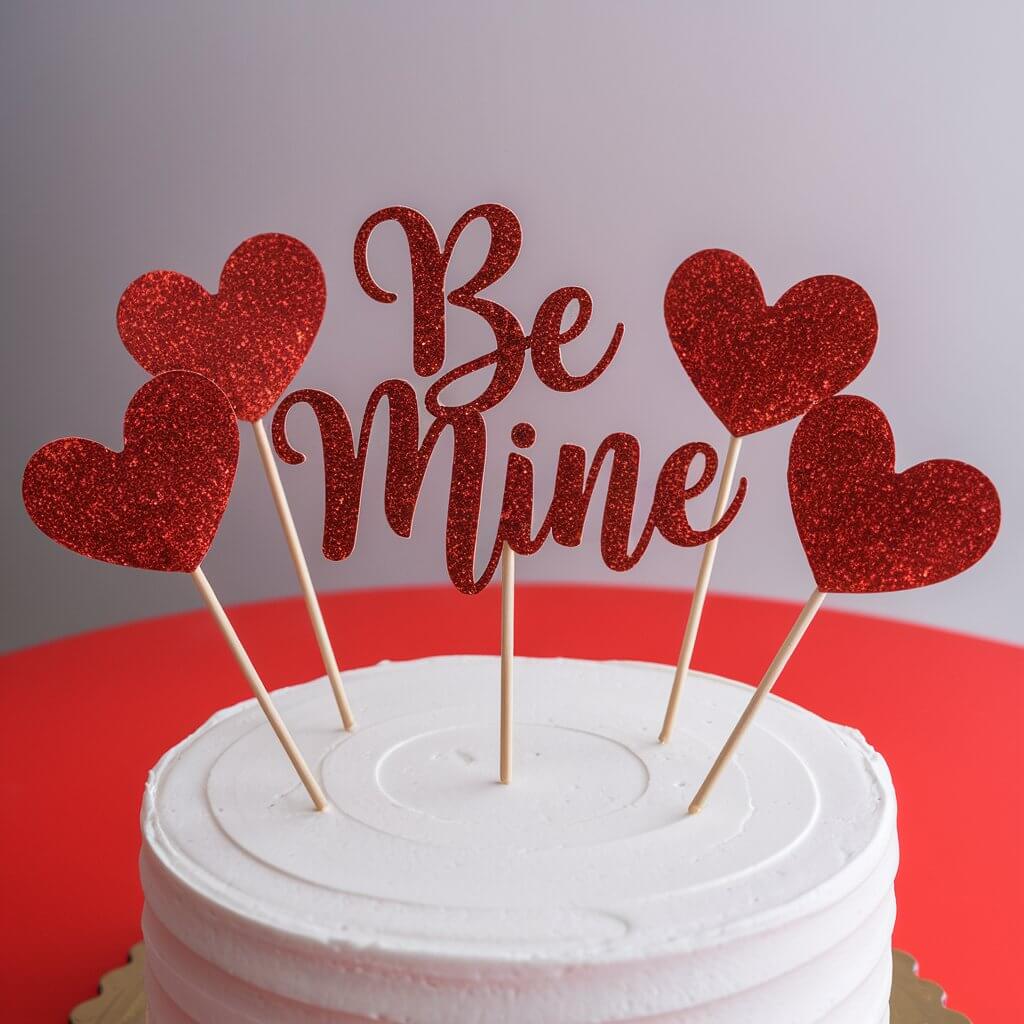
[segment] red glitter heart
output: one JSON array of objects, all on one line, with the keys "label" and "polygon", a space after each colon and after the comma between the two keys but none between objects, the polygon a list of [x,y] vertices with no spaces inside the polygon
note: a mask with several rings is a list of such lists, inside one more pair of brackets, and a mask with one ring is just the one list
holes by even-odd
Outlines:
[{"label": "red glitter heart", "polygon": [[664,307],[667,328],[678,358],[706,403],[735,437],[749,435],[800,416],[819,402],[849,385],[869,361],[877,336],[877,319],[871,299],[861,287],[847,278],[829,275],[809,278],[791,287],[772,307],[766,304],[760,282],[751,267],[735,253],[711,248],[692,255],[676,269],[666,291]]},{"label": "red glitter heart", "polygon": [[228,502],[238,455],[238,427],[232,408],[223,393],[212,382],[192,372],[179,371],[162,374],[149,381],[134,395],[124,417],[124,449],[117,453],[89,439],[65,438],[48,443],[31,457],[23,475],[23,497],[28,514],[43,533],[72,550],[95,559],[133,567],[167,571],[191,572],[200,564],[212,542]]},{"label": "red glitter heart", "polygon": [[980,559],[991,546],[1000,526],[1000,503],[994,484],[975,467],[953,460],[928,460],[899,473],[895,472],[895,447],[891,428],[881,408],[858,396],[841,396],[828,400],[806,415],[797,428],[791,445],[788,476],[791,501],[798,531],[819,589],[824,592],[853,593],[896,591],[933,584],[961,573]]},{"label": "red glitter heart", "polygon": [[292,381],[311,348],[322,319],[326,302],[326,286],[323,271],[314,253],[300,241],[284,234],[262,234],[244,241],[230,255],[222,270],[218,292],[213,296],[192,279],[172,271],[153,271],[135,280],[122,294],[117,313],[118,329],[124,345],[145,370],[153,374],[175,369],[194,370],[216,383],[228,397],[240,419],[254,421],[263,417]]}]

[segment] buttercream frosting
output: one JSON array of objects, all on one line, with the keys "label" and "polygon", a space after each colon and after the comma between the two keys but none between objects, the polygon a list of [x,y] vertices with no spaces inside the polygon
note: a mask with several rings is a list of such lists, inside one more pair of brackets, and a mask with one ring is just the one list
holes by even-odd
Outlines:
[{"label": "buttercream frosting", "polygon": [[341,730],[326,679],[277,691],[273,697],[329,799],[330,810],[317,814],[252,700],[222,711],[160,760],[145,788],[142,862],[150,1024],[299,1024],[382,1021],[398,1024],[749,1024],[871,1024],[887,1022],[896,844],[894,792],[885,763],[858,734],[773,696],[766,703],[701,815],[689,816],[685,808],[752,691],[744,685],[695,672],[689,679],[674,740],[663,746],[656,737],[672,668],[640,663],[517,658],[514,781],[498,784],[498,661],[493,657],[449,656],[348,671],[345,684],[361,725],[353,734]]}]

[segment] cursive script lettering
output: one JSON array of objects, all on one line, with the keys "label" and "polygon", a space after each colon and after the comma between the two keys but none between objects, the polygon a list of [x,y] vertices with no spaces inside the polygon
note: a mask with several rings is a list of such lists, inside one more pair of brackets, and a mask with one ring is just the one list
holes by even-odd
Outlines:
[{"label": "cursive script lettering", "polygon": [[[306,457],[287,440],[286,420],[293,407],[304,403],[314,412],[320,431],[326,481],[323,550],[329,560],[347,559],[355,547],[370,436],[380,407],[388,401],[389,425],[384,504],[387,521],[397,535],[409,537],[425,475],[442,434],[451,430],[453,447],[446,529],[446,560],[451,581],[462,593],[477,593],[491,581],[506,542],[519,555],[535,554],[549,538],[566,547],[579,546],[601,472],[609,464],[600,546],[605,565],[618,572],[632,569],[646,551],[655,531],[676,546],[697,546],[719,536],[734,520],[747,492],[744,479],[724,515],[708,530],[694,530],[687,517],[686,502],[707,490],[717,473],[718,459],[713,447],[701,441],[683,445],[669,455],[659,473],[647,517],[635,543],[630,546],[640,469],[640,444],[631,434],[616,432],[602,440],[589,464],[585,449],[570,443],[561,444],[548,511],[535,531],[534,465],[525,451],[535,444],[536,430],[524,422],[512,430],[513,451],[508,454],[500,515],[483,569],[475,570],[488,436],[483,414],[504,400],[520,380],[528,351],[538,379],[550,390],[566,393],[588,386],[605,372],[618,350],[625,330],[620,322],[601,356],[587,373],[571,374],[562,359],[562,347],[580,337],[589,325],[594,305],[588,292],[576,285],[556,289],[540,304],[528,335],[510,309],[479,294],[511,269],[522,247],[522,231],[517,217],[503,205],[483,204],[468,210],[451,229],[443,246],[425,216],[407,207],[389,207],[372,214],[359,229],[354,246],[355,273],[363,289],[376,302],[393,303],[398,295],[381,288],[369,270],[367,251],[370,237],[379,225],[395,221],[405,232],[411,268],[413,328],[412,367],[420,377],[434,377],[423,402],[432,420],[421,440],[418,399],[410,383],[399,379],[385,380],[370,393],[356,438],[344,406],[324,391],[305,389],[288,395],[275,412],[272,429],[275,448],[285,463],[300,464]],[[487,324],[494,338],[493,349],[442,374],[446,352],[446,302],[473,313]],[[484,262],[468,281],[446,293],[449,264],[464,229],[477,220],[487,221],[491,235]],[[458,380],[491,368],[491,377],[473,398],[458,404],[445,404],[442,394]],[[703,466],[696,482],[688,482],[696,459]],[[563,327],[574,306],[575,318]]]},{"label": "cursive script lettering", "polygon": [[[632,435],[616,432],[602,441],[588,469],[585,449],[571,444],[561,445],[551,503],[539,530],[532,532],[535,501],[533,465],[529,458],[513,451],[508,457],[501,513],[486,564],[478,576],[475,571],[487,437],[483,417],[476,409],[434,420],[421,442],[417,396],[409,383],[395,379],[380,384],[367,400],[357,444],[346,412],[336,398],[320,390],[306,389],[289,394],[275,412],[272,429],[275,448],[285,463],[301,464],[306,458],[287,441],[286,420],[293,406],[304,403],[313,410],[320,430],[326,483],[323,548],[326,557],[336,561],[348,557],[355,546],[369,441],[377,411],[386,397],[389,407],[389,432],[384,501],[386,519],[396,535],[409,537],[426,470],[441,435],[450,428],[454,439],[446,534],[447,569],[453,584],[463,593],[476,594],[491,581],[505,541],[522,556],[537,552],[549,536],[558,544],[572,548],[581,542],[584,526],[604,461],[610,457],[611,465],[602,521],[601,552],[606,565],[617,572],[631,569],[645,553],[655,528],[674,546],[699,546],[726,530],[737,514],[747,491],[744,479],[724,516],[707,531],[694,530],[689,523],[685,503],[708,489],[717,472],[717,455],[711,446],[697,441],[678,448],[666,460],[658,476],[650,512],[634,549],[629,547],[638,486],[640,445]],[[536,436],[532,426],[520,423],[513,432],[513,442],[522,449],[531,446]],[[693,484],[687,484],[693,462],[699,456],[704,460],[701,475]]]},{"label": "cursive script lettering", "polygon": [[[477,294],[501,278],[513,266],[522,245],[521,225],[513,212],[497,204],[484,204],[467,211],[452,228],[442,250],[432,226],[421,213],[406,207],[389,207],[370,216],[358,231],[354,251],[355,273],[366,294],[380,303],[393,303],[398,295],[380,288],[369,269],[366,253],[370,236],[378,225],[390,221],[398,223],[406,233],[412,274],[413,312],[413,367],[418,376],[432,377],[443,369],[446,347],[445,289],[448,266],[461,233],[476,219],[487,220],[491,234],[488,253],[481,267],[469,281],[447,294],[447,301],[484,319],[496,340],[494,349],[447,372],[430,387],[424,400],[427,410],[438,419],[472,409],[482,413],[502,402],[521,377],[527,350],[532,349],[532,362],[539,379],[552,390],[567,392],[586,387],[604,372],[617,351],[625,328],[619,323],[608,346],[592,370],[577,377],[566,372],[559,349],[581,335],[590,321],[593,301],[582,287],[564,287],[550,294],[539,307],[530,336],[525,335],[517,316],[500,304]],[[494,369],[490,382],[476,397],[458,405],[443,405],[440,393],[456,381],[493,365]],[[563,318],[574,301],[578,304],[576,320],[565,332],[561,329]]]}]

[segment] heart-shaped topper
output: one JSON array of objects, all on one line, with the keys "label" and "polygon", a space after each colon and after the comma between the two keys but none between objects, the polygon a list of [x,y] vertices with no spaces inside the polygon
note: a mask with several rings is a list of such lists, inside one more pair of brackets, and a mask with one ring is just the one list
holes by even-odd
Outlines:
[{"label": "heart-shaped topper", "polygon": [[213,540],[228,502],[238,456],[238,427],[231,405],[217,386],[194,372],[176,371],[155,376],[134,395],[124,417],[124,449],[117,453],[89,439],[65,438],[48,443],[31,457],[23,475],[23,496],[27,512],[41,531],[57,542],[88,557],[117,564],[154,570],[191,572],[199,566]]},{"label": "heart-shaped topper", "polygon": [[799,416],[852,383],[870,359],[877,336],[877,320],[872,300],[861,287],[849,279],[831,275],[812,277],[793,286],[772,306],[767,305],[756,273],[741,257],[724,249],[706,249],[691,256],[676,269],[666,290],[664,309],[667,328],[677,355],[701,396],[733,436],[740,437],[769,428]]},{"label": "heart-shaped topper", "polygon": [[122,295],[117,312],[118,329],[124,345],[145,370],[154,374],[174,369],[194,370],[216,383],[229,398],[239,419],[254,421],[263,417],[293,380],[314,342],[326,305],[326,286],[323,271],[314,253],[299,240],[283,234],[260,234],[241,243],[229,257],[222,270],[218,293],[211,295],[197,282],[176,272],[163,270],[145,274],[130,285]]},{"label": "heart-shaped topper", "polygon": [[995,487],[985,475],[969,464],[952,460],[928,460],[899,473],[895,472],[895,447],[891,428],[881,408],[858,396],[839,396],[825,402],[806,415],[796,430],[791,446],[788,476],[790,497],[798,531],[819,590],[823,592],[855,593],[897,591],[929,585],[953,577],[978,561],[993,543],[1000,525],[1000,503]]}]

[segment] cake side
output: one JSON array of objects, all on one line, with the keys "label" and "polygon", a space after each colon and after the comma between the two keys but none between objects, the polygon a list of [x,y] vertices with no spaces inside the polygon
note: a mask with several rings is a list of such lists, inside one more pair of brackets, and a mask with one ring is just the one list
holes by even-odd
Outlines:
[{"label": "cake side", "polygon": [[142,863],[150,969],[165,996],[197,1020],[302,1022],[380,1019],[420,1024],[459,1021],[625,1022],[659,1018],[735,1024],[755,1011],[760,1022],[886,1020],[896,852],[894,795],[884,762],[856,735],[774,697],[704,814],[688,818],[684,807],[750,690],[746,686],[696,674],[689,687],[681,731],[670,746],[657,744],[658,706],[671,679],[671,668],[642,664],[517,658],[517,777],[511,788],[496,785],[495,658],[435,658],[350,672],[346,681],[362,710],[360,731],[347,735],[334,728],[325,681],[278,691],[276,698],[333,804],[328,815],[309,810],[261,722],[246,703],[220,713],[160,761],[147,785]]}]

